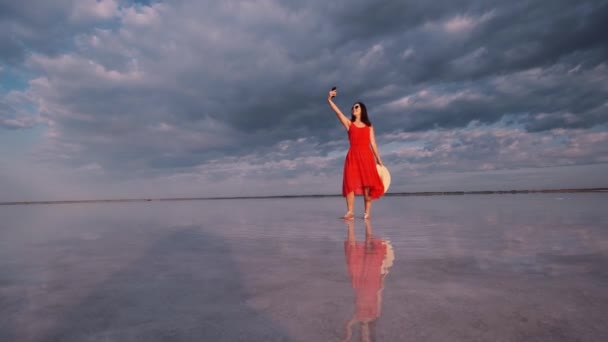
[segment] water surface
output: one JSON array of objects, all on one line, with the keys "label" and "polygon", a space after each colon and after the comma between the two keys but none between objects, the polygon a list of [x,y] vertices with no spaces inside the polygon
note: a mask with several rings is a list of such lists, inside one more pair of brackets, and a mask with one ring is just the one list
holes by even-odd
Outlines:
[{"label": "water surface", "polygon": [[[341,341],[348,337],[357,342],[366,337],[378,341],[608,341],[608,194],[521,194],[412,197],[386,197],[374,203],[371,221],[357,219],[349,225],[337,218],[345,212],[342,198],[264,199],[0,206],[0,341]],[[358,217],[362,214],[362,201],[357,197]]]}]

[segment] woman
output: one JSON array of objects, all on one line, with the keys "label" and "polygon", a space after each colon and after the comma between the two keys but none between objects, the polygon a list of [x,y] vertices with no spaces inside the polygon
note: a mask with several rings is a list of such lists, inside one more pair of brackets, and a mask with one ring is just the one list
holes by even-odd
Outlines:
[{"label": "woman", "polygon": [[376,162],[382,166],[383,164],[377,149],[373,127],[369,119],[365,105],[361,102],[356,102],[351,109],[351,120],[347,119],[341,111],[333,101],[333,97],[337,96],[337,91],[334,87],[329,93],[327,99],[330,106],[346,129],[348,133],[350,143],[350,147],[346,156],[343,173],[343,178],[342,195],[346,198],[347,212],[342,218],[348,220],[352,220],[354,216],[353,208],[355,195],[364,195],[364,219],[370,219],[371,201],[377,199],[384,194],[384,186],[380,177],[376,166]]}]

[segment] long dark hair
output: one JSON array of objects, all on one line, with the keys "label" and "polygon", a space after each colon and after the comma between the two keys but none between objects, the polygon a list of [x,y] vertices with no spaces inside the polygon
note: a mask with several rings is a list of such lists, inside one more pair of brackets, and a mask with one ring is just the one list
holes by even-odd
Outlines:
[{"label": "long dark hair", "polygon": [[[368,126],[372,126],[372,124],[370,120],[369,119],[366,107],[364,103],[359,101],[353,105],[354,108],[354,105],[359,104],[359,105],[361,109],[361,121],[367,125]],[[351,122],[354,122],[356,118],[355,117],[351,111]]]}]

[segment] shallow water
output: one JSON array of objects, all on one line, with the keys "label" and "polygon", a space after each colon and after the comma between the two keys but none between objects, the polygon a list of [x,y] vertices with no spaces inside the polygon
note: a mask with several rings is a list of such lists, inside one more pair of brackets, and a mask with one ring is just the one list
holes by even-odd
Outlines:
[{"label": "shallow water", "polygon": [[[374,203],[371,221],[357,219],[350,225],[337,218],[345,212],[342,198],[189,201],[0,206],[0,341],[341,341],[350,331],[353,341],[361,341],[362,334],[378,341],[603,341],[608,339],[608,194],[523,194],[410,197],[385,197]],[[349,228],[358,248],[348,248]],[[362,201],[357,197],[358,216],[362,215]]]}]

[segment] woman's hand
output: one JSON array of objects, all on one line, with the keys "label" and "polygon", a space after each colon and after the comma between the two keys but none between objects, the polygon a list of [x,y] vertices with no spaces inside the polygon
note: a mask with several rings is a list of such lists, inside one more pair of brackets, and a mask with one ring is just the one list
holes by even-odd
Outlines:
[{"label": "woman's hand", "polygon": [[335,97],[337,94],[337,90],[332,90],[328,92],[328,97],[327,99],[331,101],[333,97]]}]

